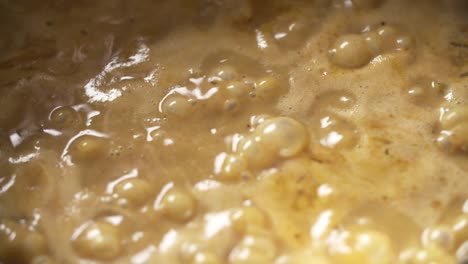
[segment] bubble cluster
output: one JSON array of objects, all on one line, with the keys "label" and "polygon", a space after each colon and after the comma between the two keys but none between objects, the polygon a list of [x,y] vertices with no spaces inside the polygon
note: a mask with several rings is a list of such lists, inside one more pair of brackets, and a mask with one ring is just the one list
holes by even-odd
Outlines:
[{"label": "bubble cluster", "polygon": [[468,215],[463,212],[453,219],[427,227],[422,233],[421,238],[421,247],[409,248],[401,251],[399,258],[402,264],[425,263],[462,263],[467,260],[466,243],[468,240]]},{"label": "bubble cluster", "polygon": [[464,106],[456,106],[449,108],[441,108],[440,129],[440,133],[437,139],[437,144],[443,149],[447,150],[451,152],[468,152],[468,107]]},{"label": "bubble cluster", "polygon": [[242,157],[246,159],[247,163],[250,168],[262,168],[270,166],[279,159],[292,157],[302,152],[305,148],[308,142],[308,132],[304,125],[294,119],[287,117],[277,117],[268,119],[256,127],[254,131],[248,135],[238,144],[236,152]]},{"label": "bubble cluster", "polygon": [[412,38],[407,35],[402,33],[394,27],[385,25],[371,30],[366,29],[361,33],[358,34],[354,33],[342,35],[335,40],[329,51],[329,57],[331,62],[336,65],[343,68],[354,69],[363,67],[376,57],[388,53],[400,51],[407,51],[411,49],[414,44]]},{"label": "bubble cluster", "polygon": [[[185,86],[176,86],[172,88],[160,103],[160,111],[169,117],[177,117],[179,118],[191,116],[198,112],[205,113],[214,113],[218,114],[229,113],[235,113],[243,111],[248,106],[254,104],[270,104],[275,103],[278,98],[287,91],[287,83],[280,78],[270,70],[267,71],[254,64],[247,59],[236,61],[236,56],[229,53],[226,56],[231,59],[219,59],[214,62],[209,58],[202,68],[208,73],[198,72],[190,77]],[[256,69],[251,73],[245,73],[246,69],[239,68],[245,64],[250,68]]]}]

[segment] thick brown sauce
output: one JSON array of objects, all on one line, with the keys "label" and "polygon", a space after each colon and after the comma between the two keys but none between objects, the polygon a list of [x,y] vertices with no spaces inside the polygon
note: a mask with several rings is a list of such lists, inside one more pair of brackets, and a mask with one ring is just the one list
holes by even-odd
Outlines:
[{"label": "thick brown sauce", "polygon": [[142,1],[16,1],[0,0],[0,219],[0,263],[62,263],[317,264],[468,263],[468,5],[463,1],[344,0],[328,1],[209,1]]}]

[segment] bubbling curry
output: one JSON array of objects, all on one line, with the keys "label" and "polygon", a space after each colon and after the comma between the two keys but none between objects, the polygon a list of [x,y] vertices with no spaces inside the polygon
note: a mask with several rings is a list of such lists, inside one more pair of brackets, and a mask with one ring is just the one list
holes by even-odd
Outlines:
[{"label": "bubbling curry", "polygon": [[270,0],[179,0],[169,1],[77,0],[19,1],[0,0],[0,259],[0,263],[69,264],[131,263],[141,264],[468,264],[468,4],[462,0],[329,0]]}]

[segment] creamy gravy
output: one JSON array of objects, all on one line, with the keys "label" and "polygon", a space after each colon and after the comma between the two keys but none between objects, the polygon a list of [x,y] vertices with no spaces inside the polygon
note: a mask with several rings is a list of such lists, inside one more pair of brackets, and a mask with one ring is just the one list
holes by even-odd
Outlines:
[{"label": "creamy gravy", "polygon": [[0,263],[74,263],[305,264],[468,263],[468,4],[464,1],[343,0],[329,1],[182,0],[174,1],[85,1],[0,1]]}]

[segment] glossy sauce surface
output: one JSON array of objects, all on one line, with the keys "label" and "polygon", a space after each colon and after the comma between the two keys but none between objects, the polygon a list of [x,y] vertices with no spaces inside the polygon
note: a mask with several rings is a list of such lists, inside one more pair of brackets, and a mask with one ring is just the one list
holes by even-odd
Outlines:
[{"label": "glossy sauce surface", "polygon": [[199,0],[155,1],[16,1],[0,0],[0,245],[0,263],[43,263],[292,264],[435,264],[468,264],[468,5],[463,1],[344,0],[322,1]]}]

